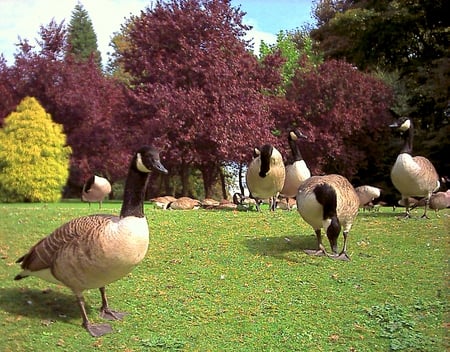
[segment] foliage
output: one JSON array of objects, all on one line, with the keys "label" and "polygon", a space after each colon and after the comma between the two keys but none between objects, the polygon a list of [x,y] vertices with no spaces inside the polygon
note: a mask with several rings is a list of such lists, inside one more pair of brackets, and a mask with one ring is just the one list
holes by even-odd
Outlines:
[{"label": "foliage", "polygon": [[81,3],[77,3],[72,13],[70,23],[68,29],[68,39],[69,47],[68,54],[73,54],[77,61],[87,61],[92,55],[99,68],[101,68],[101,54],[98,50],[96,33],[95,33],[92,22],[87,11]]},{"label": "foliage", "polygon": [[[320,55],[314,52],[312,45],[312,41],[310,37],[299,31],[287,32],[280,31],[277,36],[277,40],[275,44],[267,44],[263,41],[261,42],[260,51],[260,57],[262,61],[269,55],[274,55],[278,50],[285,63],[281,67],[282,86],[278,88],[278,95],[284,95],[297,70],[311,70],[322,62]],[[302,66],[298,66],[301,62]]]},{"label": "foliage", "polygon": [[448,44],[448,29],[450,25],[449,17],[446,15],[450,10],[448,1],[442,0],[436,1],[406,0],[387,1],[337,1],[323,0],[316,3],[315,15],[318,20],[318,27],[310,33],[318,43],[326,58],[344,59],[363,70],[375,71],[380,69],[387,72],[398,71],[402,81],[410,94],[408,111],[396,111],[400,114],[409,113],[421,120],[421,128],[438,129],[447,122],[443,113],[448,104],[448,92],[450,85],[450,48]]},{"label": "foliage", "polygon": [[[132,92],[135,121],[144,126],[142,132],[156,137],[160,144],[166,146],[167,165],[175,172],[185,172],[190,168],[199,168],[204,176],[205,192],[208,198],[212,182],[216,179],[222,162],[249,160],[253,146],[259,145],[261,141],[274,142],[274,138],[270,133],[273,123],[268,113],[267,103],[262,92],[265,86],[261,79],[264,70],[274,68],[260,67],[257,60],[247,49],[248,43],[243,39],[244,31],[248,28],[241,23],[243,14],[240,10],[231,8],[229,2],[224,0],[179,0],[165,3],[161,2],[132,18],[125,32],[128,44],[117,60],[131,77]],[[181,174],[182,181],[187,178]]]},{"label": "foliage", "polygon": [[[145,209],[149,222],[151,238],[149,251],[145,259],[130,275],[106,287],[112,309],[130,312],[123,321],[112,322],[113,333],[94,340],[82,327],[79,309],[70,290],[35,278],[13,281],[20,268],[14,262],[34,243],[66,220],[93,212],[86,204],[72,202],[55,204],[0,204],[0,267],[0,317],[3,337],[0,341],[0,351],[81,350],[112,351],[299,351],[389,351],[392,347],[406,351],[448,351],[445,322],[449,301],[446,271],[448,267],[448,233],[450,210],[442,210],[440,218],[420,219],[423,210],[413,211],[414,218],[400,221],[391,208],[383,208],[378,212],[365,212],[358,215],[349,237],[350,262],[338,262],[328,258],[307,256],[302,250],[313,248],[316,242],[311,228],[301,220],[296,211],[269,213],[267,206],[260,212],[206,211],[163,211],[146,204]],[[85,294],[89,318],[94,322],[101,322],[98,312],[101,302],[98,290],[89,290]],[[119,203],[105,202],[101,212],[118,214],[120,207]],[[417,345],[407,348],[415,341]]]},{"label": "foliage", "polygon": [[40,30],[40,39],[37,49],[33,49],[26,40],[20,42],[15,64],[12,68],[0,67],[2,74],[10,79],[0,86],[10,94],[11,98],[5,110],[13,108],[20,100],[27,96],[35,96],[58,124],[62,124],[67,135],[67,142],[73,149],[69,187],[80,190],[85,179],[93,173],[104,174],[113,182],[124,177],[127,170],[127,160],[130,148],[129,143],[134,137],[127,128],[122,127],[126,122],[120,123],[128,114],[125,92],[122,86],[116,81],[103,75],[92,58],[85,62],[78,62],[74,57],[65,55],[67,48],[67,33],[62,23],[58,24],[53,21],[46,27],[42,26]]},{"label": "foliage", "polygon": [[3,128],[0,132],[0,200],[10,202],[53,202],[59,200],[68,177],[69,161],[71,148],[66,146],[66,140],[62,126],[53,122],[51,116],[45,112],[36,99],[27,97],[19,105],[16,110],[7,117]]},{"label": "foliage", "polygon": [[287,120],[280,121],[281,126],[296,126],[311,136],[302,154],[315,174],[325,172],[329,173],[334,172],[341,173],[351,178],[360,169],[369,168],[373,169],[377,164],[372,164],[369,160],[377,155],[377,144],[384,140],[391,117],[387,112],[392,97],[389,88],[380,81],[370,75],[362,73],[343,61],[327,60],[315,70],[308,72],[297,71],[292,86],[287,92],[287,99],[295,104],[296,112],[286,115]]}]

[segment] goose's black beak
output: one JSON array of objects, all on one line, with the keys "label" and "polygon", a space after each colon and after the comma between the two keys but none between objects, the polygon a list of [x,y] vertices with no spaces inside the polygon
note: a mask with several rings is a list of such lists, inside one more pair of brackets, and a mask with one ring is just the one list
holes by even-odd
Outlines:
[{"label": "goose's black beak", "polygon": [[164,174],[168,174],[168,170],[164,167],[160,161],[154,161],[153,165],[154,169]]}]

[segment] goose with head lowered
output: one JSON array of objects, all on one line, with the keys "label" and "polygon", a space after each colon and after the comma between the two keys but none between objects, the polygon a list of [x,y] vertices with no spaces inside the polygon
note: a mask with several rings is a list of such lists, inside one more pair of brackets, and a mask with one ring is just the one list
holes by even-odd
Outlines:
[{"label": "goose with head lowered", "polygon": [[101,317],[111,320],[119,320],[126,314],[110,310],[105,291],[105,286],[127,275],[146,255],[149,242],[149,229],[143,206],[149,173],[153,170],[163,173],[167,173],[165,167],[161,164],[158,150],[153,147],[144,146],[135,153],[130,165],[125,185],[123,202],[119,216],[107,215],[102,214],[85,216],[73,219],[59,227],[32,247],[26,254],[17,260],[23,270],[14,279],[19,280],[29,276],[35,276],[50,282],[64,285],[71,289],[76,296],[83,320],[82,324],[91,335],[95,337],[111,332],[113,328],[108,324],[94,324],[89,321],[86,311],[83,291],[96,288],[100,290],[102,302],[100,313]]},{"label": "goose with head lowered", "polygon": [[410,217],[410,210],[409,197],[426,197],[426,201],[424,213],[421,217],[427,217],[427,207],[429,199],[434,191],[439,189],[440,184],[438,175],[432,163],[426,158],[422,156],[412,156],[414,127],[411,119],[406,117],[402,117],[389,126],[400,132],[404,140],[403,146],[391,170],[391,180],[396,189],[400,192],[405,204],[406,210],[405,217]]},{"label": "goose with head lowered", "polygon": [[87,180],[83,186],[82,193],[82,198],[81,196],[82,201],[88,202],[90,207],[91,202],[99,202],[99,209],[101,208],[104,198],[111,193],[111,184],[107,179],[97,175],[93,175]]},{"label": "goose with head lowered", "polygon": [[281,154],[276,148],[269,144],[265,144],[260,148],[254,148],[254,157],[248,167],[246,174],[246,181],[251,197],[257,200],[256,204],[258,212],[260,209],[258,200],[269,198],[271,201],[270,210],[275,210],[276,204],[275,200],[284,185],[285,175],[285,168]]},{"label": "goose with head lowered", "polygon": [[[328,238],[333,253],[330,257],[335,259],[346,260],[350,259],[347,253],[347,245],[348,235],[354,220],[358,214],[359,202],[359,198],[350,182],[343,176],[335,174],[321,176],[314,176],[306,180],[300,187],[298,191],[296,200],[297,204],[297,209],[300,215],[314,230],[316,235],[318,246],[318,250],[306,250],[305,252],[312,255],[328,255],[326,250],[322,243],[321,229],[324,229]],[[337,240],[342,227],[343,231],[344,242],[342,251],[337,255]]]}]

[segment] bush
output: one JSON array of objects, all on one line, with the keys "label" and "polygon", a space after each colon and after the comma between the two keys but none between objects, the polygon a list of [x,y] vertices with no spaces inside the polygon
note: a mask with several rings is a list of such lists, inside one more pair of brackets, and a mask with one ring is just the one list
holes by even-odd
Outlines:
[{"label": "bush", "polygon": [[62,125],[53,122],[51,116],[46,112],[35,98],[26,96],[18,106],[16,110],[6,117],[3,128],[0,132],[0,202],[55,202],[61,198],[61,193],[69,174],[69,164],[71,149],[66,143],[66,138]]}]

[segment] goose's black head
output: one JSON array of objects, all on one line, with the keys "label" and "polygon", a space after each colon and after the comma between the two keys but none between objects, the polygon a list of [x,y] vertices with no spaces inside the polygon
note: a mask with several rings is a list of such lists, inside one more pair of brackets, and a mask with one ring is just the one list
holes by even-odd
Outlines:
[{"label": "goose's black head", "polygon": [[413,124],[411,119],[407,117],[401,117],[392,124],[388,126],[398,131],[401,134],[405,134],[405,133],[413,128]]},{"label": "goose's black head", "polygon": [[295,141],[299,139],[299,138],[308,139],[307,136],[302,133],[298,130],[293,130],[289,132],[288,140]]},{"label": "goose's black head", "polygon": [[168,174],[168,170],[161,164],[160,159],[159,150],[152,146],[143,146],[136,152],[135,161],[134,163],[137,170],[144,173],[148,173],[152,170],[155,170],[164,174]]}]

